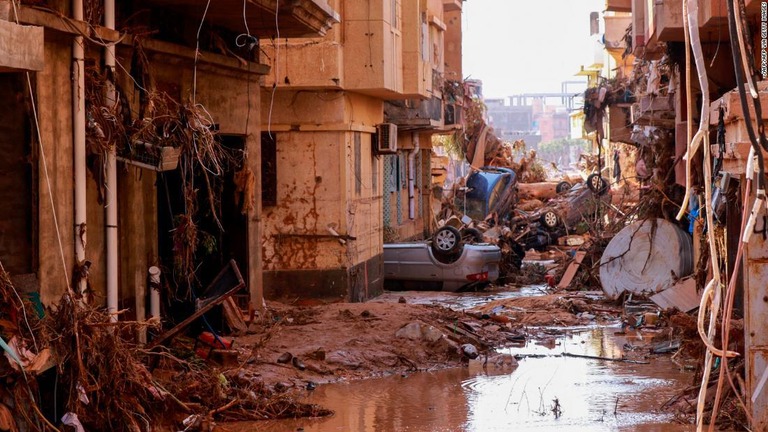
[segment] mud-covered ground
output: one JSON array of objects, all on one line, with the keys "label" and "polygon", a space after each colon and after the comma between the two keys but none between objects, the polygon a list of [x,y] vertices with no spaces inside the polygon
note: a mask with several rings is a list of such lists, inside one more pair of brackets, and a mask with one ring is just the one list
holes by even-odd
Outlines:
[{"label": "mud-covered ground", "polygon": [[495,300],[459,311],[436,305],[415,304],[414,299],[418,294],[410,293],[400,296],[392,292],[380,299],[364,303],[338,303],[297,306],[270,302],[265,316],[252,325],[248,335],[235,338],[245,367],[258,374],[264,383],[279,390],[305,388],[309,385],[401,373],[418,370],[429,370],[461,366],[473,355],[469,344],[476,348],[480,356],[491,353],[493,348],[535,337],[542,326],[570,326],[619,320],[620,309],[583,293],[567,293]]}]

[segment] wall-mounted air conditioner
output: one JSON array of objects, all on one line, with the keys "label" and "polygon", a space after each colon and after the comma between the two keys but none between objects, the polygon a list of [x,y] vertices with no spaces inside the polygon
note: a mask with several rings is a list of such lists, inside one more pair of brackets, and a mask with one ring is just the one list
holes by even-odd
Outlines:
[{"label": "wall-mounted air conditioner", "polygon": [[377,126],[377,130],[376,151],[380,154],[393,154],[397,152],[397,125],[393,123],[383,123],[378,125]]}]

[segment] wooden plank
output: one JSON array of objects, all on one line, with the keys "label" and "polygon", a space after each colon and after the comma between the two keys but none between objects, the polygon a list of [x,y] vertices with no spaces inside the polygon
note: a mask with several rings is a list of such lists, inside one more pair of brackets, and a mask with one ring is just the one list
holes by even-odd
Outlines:
[{"label": "wooden plank", "polygon": [[233,298],[229,296],[222,304],[224,317],[231,330],[238,334],[244,334],[247,330],[247,325],[240,309],[236,304]]},{"label": "wooden plank", "polygon": [[557,288],[564,289],[568,287],[572,281],[576,274],[579,268],[581,263],[586,255],[586,251],[578,251],[575,255],[574,260],[570,263],[563,276],[559,283],[558,282]]},{"label": "wooden plank", "polygon": [[665,290],[651,296],[650,300],[664,309],[675,308],[683,312],[688,312],[699,307],[700,303],[701,293],[697,293],[696,288],[696,284],[694,278],[688,278],[679,282],[675,285]]}]

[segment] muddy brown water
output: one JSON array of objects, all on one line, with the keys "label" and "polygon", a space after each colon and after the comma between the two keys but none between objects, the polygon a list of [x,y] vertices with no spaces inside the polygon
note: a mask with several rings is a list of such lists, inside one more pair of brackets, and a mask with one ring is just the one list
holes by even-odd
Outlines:
[{"label": "muddy brown water", "polygon": [[[564,356],[563,353],[614,358],[620,358],[632,346],[642,345],[641,334],[617,335],[618,327],[592,328],[550,329],[556,336],[522,346],[499,349],[500,356],[484,365],[482,359],[471,362],[469,367],[344,383],[323,385],[305,394],[302,400],[333,409],[336,415],[327,418],[274,421],[222,426],[221,431],[321,432],[328,431],[583,431],[624,431],[663,432],[696,430],[693,426],[676,424],[672,414],[658,411],[660,405],[691,382],[691,374],[672,362],[669,356],[650,357],[646,365]],[[523,356],[515,367],[503,361],[513,355]],[[559,408],[558,416],[553,412],[556,404]]]}]

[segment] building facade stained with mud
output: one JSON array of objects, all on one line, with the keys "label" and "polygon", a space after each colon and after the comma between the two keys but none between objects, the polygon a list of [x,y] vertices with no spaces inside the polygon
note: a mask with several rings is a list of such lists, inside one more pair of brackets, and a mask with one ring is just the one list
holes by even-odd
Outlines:
[{"label": "building facade stained with mud", "polygon": [[275,36],[275,17],[280,17],[281,39],[324,35],[338,20],[338,13],[323,0],[305,0],[277,6],[274,1],[205,3],[198,1],[107,2],[79,1],[0,2],[0,89],[6,102],[1,109],[6,119],[0,137],[4,158],[4,201],[0,224],[3,235],[0,259],[18,286],[47,305],[57,302],[68,286],[86,295],[94,305],[107,303],[110,310],[127,309],[127,315],[143,320],[150,307],[161,308],[156,296],[150,301],[148,270],[154,267],[163,274],[163,294],[206,285],[231,258],[236,261],[257,304],[261,304],[262,290],[261,144],[261,79],[271,69],[259,59],[259,38]]},{"label": "building facade stained with mud", "polygon": [[[342,20],[321,39],[261,39],[261,46],[273,69],[264,78],[261,96],[263,195],[263,253],[265,293],[268,298],[309,296],[362,301],[383,291],[382,254],[384,241],[424,238],[432,226],[429,212],[431,175],[429,161],[432,134],[448,132],[445,123],[446,104],[442,94],[446,65],[450,60],[452,80],[460,81],[461,2],[428,0],[409,2],[386,0],[364,2],[339,0],[330,2]],[[449,36],[452,58],[445,57],[446,32]],[[447,15],[451,21],[450,28],[444,21]]]},{"label": "building facade stained with mud", "polygon": [[[381,293],[383,242],[424,238],[432,229],[430,154],[432,135],[450,132],[461,120],[461,107],[442,96],[445,83],[461,81],[461,1],[452,0],[397,1],[304,0],[287,4],[265,1],[207,3],[200,1],[104,2],[78,1],[0,2],[0,68],[6,121],[0,139],[6,158],[0,260],[19,287],[47,305],[56,303],[69,286],[90,300],[139,319],[175,309],[166,299],[186,296],[210,283],[221,268],[234,258],[247,284],[251,303],[259,307],[265,298],[309,296],[360,301]],[[159,290],[149,288],[149,272],[162,274]]]}]

